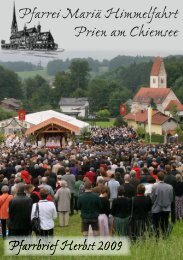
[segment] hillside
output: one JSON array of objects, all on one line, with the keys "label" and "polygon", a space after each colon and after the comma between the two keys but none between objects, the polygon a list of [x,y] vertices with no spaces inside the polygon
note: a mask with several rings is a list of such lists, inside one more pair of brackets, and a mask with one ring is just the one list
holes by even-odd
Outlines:
[{"label": "hillside", "polygon": [[17,72],[18,75],[22,80],[30,78],[34,78],[37,74],[38,75],[49,81],[53,79],[54,79],[54,77],[47,74],[47,71],[44,69],[40,70],[27,71]]}]

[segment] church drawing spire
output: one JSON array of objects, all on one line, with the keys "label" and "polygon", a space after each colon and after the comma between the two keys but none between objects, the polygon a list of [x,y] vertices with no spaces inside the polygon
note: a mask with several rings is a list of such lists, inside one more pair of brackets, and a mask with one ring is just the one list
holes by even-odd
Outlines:
[{"label": "church drawing spire", "polygon": [[40,50],[48,51],[46,50],[56,51],[58,48],[58,44],[54,42],[54,39],[50,31],[42,32],[41,31],[41,26],[39,23],[37,27],[27,28],[26,24],[25,24],[23,29],[19,31],[18,32],[18,27],[16,14],[15,1],[14,2],[12,16],[11,31],[10,40],[7,44],[5,40],[1,40],[1,48],[5,50],[33,50],[42,51]]},{"label": "church drawing spire", "polygon": [[16,17],[15,3],[14,1],[13,15],[12,23],[11,28],[11,33],[13,34],[17,32],[18,32],[18,27]]}]

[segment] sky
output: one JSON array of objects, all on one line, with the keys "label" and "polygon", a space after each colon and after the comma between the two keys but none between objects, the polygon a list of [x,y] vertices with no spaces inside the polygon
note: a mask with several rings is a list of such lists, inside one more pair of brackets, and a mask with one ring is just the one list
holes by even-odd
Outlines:
[{"label": "sky", "polygon": [[[119,55],[142,55],[165,56],[173,54],[183,54],[183,1],[177,0],[141,0],[137,1],[133,0],[91,0],[93,1],[81,0],[15,0],[18,29],[21,31],[26,23],[27,28],[35,26],[40,22],[43,31],[51,31],[56,43],[66,51],[62,54],[58,54],[58,57],[65,58],[88,56],[101,59],[108,58]],[[0,17],[0,38],[9,42],[11,24],[13,13],[13,0],[1,0]],[[165,9],[170,18],[153,18],[150,23],[150,18],[132,19],[119,17],[123,11],[134,12],[148,13],[151,8],[156,10],[156,16],[160,12],[160,16]],[[142,25],[144,32],[155,30],[169,30],[178,31],[176,37],[146,37],[138,36]],[[15,53],[15,56],[0,51],[0,60],[34,59],[32,57]],[[42,12],[55,12],[54,17],[59,16],[58,18],[45,17],[41,18],[40,16]],[[78,10],[77,16],[82,15],[86,16],[89,11],[88,18],[82,18],[70,17]],[[34,9],[39,13],[39,17],[32,16],[31,14]],[[110,36],[114,29],[116,34],[122,32],[121,36]],[[92,11],[96,15],[96,19],[92,17]],[[117,12],[119,8],[116,18],[112,12]],[[135,26],[135,30],[131,31]],[[110,14],[109,18],[106,17]]]}]

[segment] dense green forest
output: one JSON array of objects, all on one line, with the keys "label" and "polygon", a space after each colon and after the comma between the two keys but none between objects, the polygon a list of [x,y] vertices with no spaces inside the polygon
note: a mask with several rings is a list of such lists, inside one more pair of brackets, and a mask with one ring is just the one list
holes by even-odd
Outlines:
[{"label": "dense green forest", "polygon": [[22,83],[18,77],[18,75],[12,71],[6,69],[0,66],[0,100],[4,98],[7,98],[12,97],[20,99],[23,98],[22,87]]},{"label": "dense green forest", "polygon": [[[103,62],[95,61],[92,59],[74,59],[70,61],[51,61],[53,62],[48,63],[47,69],[53,67],[49,64],[56,64],[59,62],[62,64],[62,69],[59,69],[55,74],[53,82],[49,82],[44,78],[38,75],[32,78],[21,80],[14,72],[0,66],[0,99],[11,97],[15,98],[22,99],[24,108],[29,112],[39,111],[53,108],[59,110],[59,106],[58,104],[61,97],[88,97],[90,102],[90,113],[97,112],[102,109],[108,109],[112,117],[118,115],[120,102],[125,102],[134,96],[138,89],[142,86],[149,86],[150,71],[152,66],[152,57],[141,57],[142,59],[140,63],[140,57],[132,57],[129,59],[124,58],[124,62],[119,56],[110,61],[104,60]],[[182,89],[183,85],[183,56],[178,57],[170,56],[164,59],[166,69],[168,77],[168,86],[174,90],[181,102],[183,102],[183,93]],[[108,71],[92,78],[92,73],[95,69],[91,65],[91,61],[97,64],[108,66]]]}]

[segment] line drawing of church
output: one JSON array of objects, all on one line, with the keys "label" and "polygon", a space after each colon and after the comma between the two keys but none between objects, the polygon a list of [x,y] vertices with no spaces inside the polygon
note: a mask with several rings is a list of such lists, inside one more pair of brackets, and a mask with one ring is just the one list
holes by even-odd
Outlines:
[{"label": "line drawing of church", "polygon": [[16,17],[15,2],[14,4],[13,13],[13,17],[12,21],[11,30],[10,43],[6,43],[5,40],[1,40],[1,48],[4,50],[21,50],[48,51],[53,51],[58,49],[58,44],[55,43],[52,35],[50,31],[46,32],[41,32],[41,27],[40,22],[38,25],[28,29],[26,25],[24,27],[22,31],[18,31],[18,26]]}]

